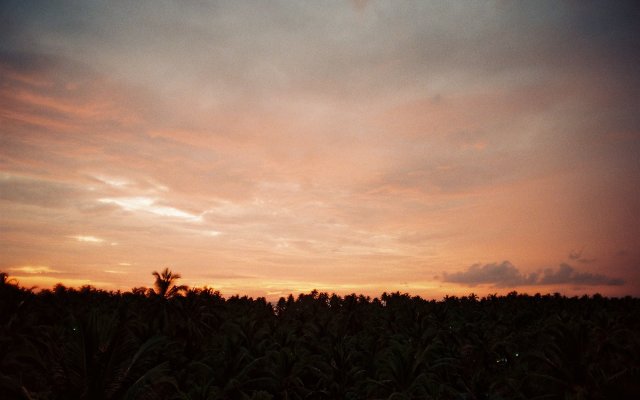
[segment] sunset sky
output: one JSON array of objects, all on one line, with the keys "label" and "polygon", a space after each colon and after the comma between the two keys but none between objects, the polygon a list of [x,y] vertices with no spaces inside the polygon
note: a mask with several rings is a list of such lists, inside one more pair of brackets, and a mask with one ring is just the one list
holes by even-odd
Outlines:
[{"label": "sunset sky", "polygon": [[153,285],[152,271],[167,267],[182,274],[184,285],[214,287],[225,295],[242,294],[272,298],[315,289],[343,294],[353,292],[373,295],[396,290],[431,298],[453,295],[517,292],[640,296],[640,35],[638,2],[610,1],[306,1],[51,1],[3,1],[0,7],[0,268],[26,287],[49,288],[59,282],[69,286],[91,285],[111,290]]}]

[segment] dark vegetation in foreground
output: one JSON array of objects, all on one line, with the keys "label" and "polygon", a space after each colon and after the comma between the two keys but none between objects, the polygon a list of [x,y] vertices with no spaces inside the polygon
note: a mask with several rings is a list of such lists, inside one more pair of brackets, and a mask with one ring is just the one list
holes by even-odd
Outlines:
[{"label": "dark vegetation in foreground", "polygon": [[640,298],[604,298],[598,295],[569,298],[558,295],[527,295],[446,297],[443,301],[430,301],[400,293],[384,294],[379,298],[351,295],[343,297],[314,292],[281,299],[273,306],[262,298],[232,297],[226,299],[211,289],[191,289],[174,285],[178,276],[166,270],[156,275],[156,289],[136,289],[125,293],[104,291],[89,287],[74,290],[60,285],[37,293],[20,287],[3,273],[0,285],[0,398],[5,399],[478,399],[613,399],[640,398]]}]

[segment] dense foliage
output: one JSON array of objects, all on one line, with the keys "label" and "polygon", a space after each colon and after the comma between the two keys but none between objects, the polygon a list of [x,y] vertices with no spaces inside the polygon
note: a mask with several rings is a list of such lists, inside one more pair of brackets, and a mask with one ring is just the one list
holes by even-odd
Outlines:
[{"label": "dense foliage", "polygon": [[233,297],[226,299],[210,289],[192,289],[156,284],[156,290],[135,289],[128,293],[108,292],[88,287],[72,290],[61,285],[36,293],[18,286],[3,274],[0,290],[0,392],[2,399],[295,399],[613,399],[636,398],[640,391],[640,299],[591,297],[569,298],[558,295],[527,295],[447,297],[442,301],[430,301],[400,293],[386,294],[374,299],[353,295],[343,297],[316,292],[282,299],[272,306],[262,298]]}]

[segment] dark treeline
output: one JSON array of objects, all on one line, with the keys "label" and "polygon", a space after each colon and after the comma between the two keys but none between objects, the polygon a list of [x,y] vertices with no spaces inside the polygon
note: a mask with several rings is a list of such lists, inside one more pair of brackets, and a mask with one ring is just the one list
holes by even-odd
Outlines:
[{"label": "dark treeline", "polygon": [[400,293],[384,294],[379,298],[351,295],[344,297],[315,292],[282,298],[273,306],[263,298],[237,297],[224,298],[212,289],[190,289],[173,285],[176,276],[156,275],[156,290],[135,289],[130,292],[109,292],[89,287],[73,289],[58,285],[52,290],[34,291],[22,288],[3,274],[0,289],[0,399],[396,399],[617,399],[638,398],[640,383],[640,298],[605,298],[599,295],[569,298],[558,295],[525,295],[448,297],[441,301],[430,301]]}]

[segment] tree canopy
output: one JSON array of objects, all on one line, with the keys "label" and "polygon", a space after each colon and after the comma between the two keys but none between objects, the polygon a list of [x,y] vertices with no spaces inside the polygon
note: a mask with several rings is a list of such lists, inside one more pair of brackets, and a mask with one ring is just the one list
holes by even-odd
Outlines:
[{"label": "tree canopy", "polygon": [[225,299],[215,290],[175,286],[179,275],[167,270],[153,273],[157,284],[153,292],[137,289],[127,292],[110,292],[86,286],[78,289],[57,285],[54,290],[34,291],[20,287],[4,276],[0,289],[0,391],[2,399],[477,399],[631,399],[640,391],[640,298],[606,298],[599,295],[567,298],[558,294],[528,295],[446,297],[443,301],[428,300],[400,293],[384,293],[377,299],[355,294],[344,296],[316,292],[285,297],[272,305],[263,298],[233,296]]},{"label": "tree canopy", "polygon": [[158,296],[164,298],[171,298],[187,290],[187,286],[183,285],[178,286],[176,283],[181,277],[181,275],[177,273],[174,273],[167,268],[166,268],[160,272],[155,271],[151,274],[155,277],[154,288],[153,293]]}]

